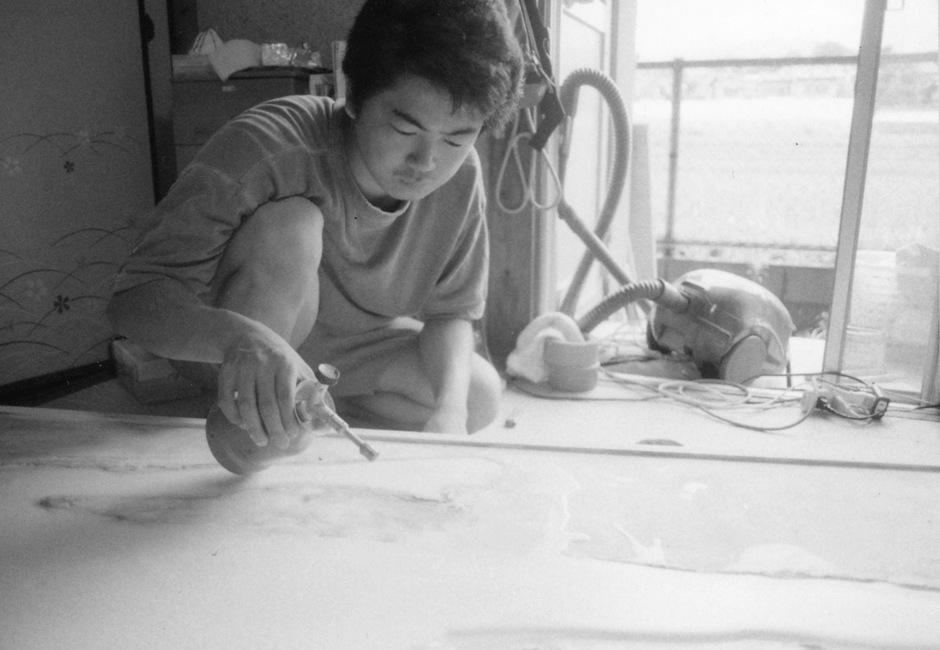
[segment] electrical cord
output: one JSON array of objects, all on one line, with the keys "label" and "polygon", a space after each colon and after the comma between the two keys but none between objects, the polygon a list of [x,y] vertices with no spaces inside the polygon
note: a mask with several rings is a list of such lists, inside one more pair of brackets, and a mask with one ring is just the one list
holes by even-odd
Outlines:
[{"label": "electrical cord", "polygon": [[[669,380],[659,383],[656,389],[665,396],[677,401],[698,407],[715,408],[733,408],[747,404],[752,397],[751,392],[746,386],[739,384],[717,380],[705,379],[692,381],[686,380]],[[732,388],[731,392],[723,390],[721,388]],[[738,397],[733,396],[735,392],[739,393]]]},{"label": "electrical cord", "polygon": [[[715,379],[674,379],[617,371],[610,367],[627,361],[636,362],[660,360],[666,358],[655,354],[635,338],[638,333],[621,326],[610,335],[597,339],[607,354],[601,357],[600,373],[602,377],[619,384],[651,391],[657,396],[698,408],[715,418],[735,426],[763,432],[780,431],[794,427],[804,421],[816,410],[852,421],[867,423],[881,419],[890,402],[878,386],[853,375],[837,372],[793,373],[787,363],[787,372],[758,374],[740,382]],[[800,405],[800,414],[794,421],[779,425],[767,425],[750,422],[724,414],[735,410],[740,411],[765,412],[775,408],[791,406],[796,404]],[[784,389],[764,389],[751,386],[755,380],[780,376],[787,382]],[[626,344],[632,354],[623,354],[621,343]],[[793,378],[801,378],[805,380],[795,384]],[[675,353],[668,358],[680,361]],[[592,399],[580,395],[578,399]],[[836,379],[845,380],[838,384]]]},{"label": "electrical cord", "polygon": [[[683,380],[665,379],[617,372],[603,366],[599,370],[608,379],[619,384],[650,391],[654,394],[638,398],[621,398],[625,401],[647,401],[658,398],[664,398],[697,408],[713,418],[737,427],[759,432],[772,433],[794,428],[807,419],[817,409],[848,420],[870,422],[881,416],[853,412],[843,403],[831,399],[820,401],[820,389],[832,396],[834,388],[845,392],[844,387],[825,380],[825,376],[839,376],[859,382],[866,389],[872,385],[856,377],[842,373],[785,373],[761,375],[786,377],[788,381],[793,377],[814,376],[816,380],[788,386],[783,390],[774,394],[766,394],[743,383],[712,379]],[[800,405],[800,413],[794,420],[778,425],[758,424],[724,414],[719,411],[737,411],[766,412],[772,409]]]},{"label": "electrical cord", "polygon": [[[810,378],[811,388],[807,393],[806,401],[815,396],[814,407],[844,419],[865,422],[880,420],[888,410],[890,400],[878,385],[847,373],[836,371],[824,371],[822,372],[774,374],[759,375],[759,377],[784,376],[788,377],[797,376]],[[855,382],[858,386],[850,386],[825,379],[828,377],[835,377]],[[751,381],[757,377],[746,380]]]},{"label": "electrical cord", "polygon": [[[761,425],[747,422],[718,413],[719,409],[766,411],[772,408],[787,406],[795,402],[803,403],[802,396],[787,397],[797,389],[789,388],[778,394],[771,397],[761,396],[744,384],[722,380],[709,379],[691,380],[670,380],[662,382],[656,387],[659,392],[670,399],[693,406],[714,418],[741,428],[762,432],[774,432],[793,428],[808,418],[812,410],[801,405],[801,413],[796,420],[780,425]],[[693,391],[699,395],[692,396]]]},{"label": "electrical cord", "polygon": [[888,395],[893,395],[902,400],[916,403],[909,409],[913,411],[935,408],[940,408],[940,403],[933,403],[917,398],[915,398],[908,394],[900,391],[896,391],[882,388],[882,392]]}]

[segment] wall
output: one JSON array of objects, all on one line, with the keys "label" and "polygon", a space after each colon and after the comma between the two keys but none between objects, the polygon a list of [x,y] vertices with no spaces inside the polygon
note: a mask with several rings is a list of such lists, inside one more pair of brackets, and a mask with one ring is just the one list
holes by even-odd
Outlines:
[{"label": "wall", "polygon": [[0,349],[0,385],[106,360],[112,331],[104,315],[116,267],[128,251],[133,235],[132,221],[154,203],[137,3],[101,0],[76,3],[65,0],[4,0],[0,32],[0,169]]}]

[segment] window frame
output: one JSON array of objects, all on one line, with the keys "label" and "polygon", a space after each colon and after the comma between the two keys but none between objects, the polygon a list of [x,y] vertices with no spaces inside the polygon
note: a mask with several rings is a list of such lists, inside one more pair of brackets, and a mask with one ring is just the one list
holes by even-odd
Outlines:
[{"label": "window frame", "polygon": [[[854,277],[871,140],[885,17],[888,0],[865,0],[853,103],[853,108],[837,245],[832,304],[823,357],[823,370],[838,371],[842,369],[850,311],[850,301]],[[611,4],[612,21],[610,74],[624,93],[628,106],[632,105],[632,93],[637,62],[634,48],[624,44],[635,42],[637,6],[636,0],[621,0]],[[940,297],[938,293],[927,349],[927,356],[919,398],[923,402],[933,404],[940,402],[940,319],[937,314]],[[558,42],[560,35],[560,19],[562,0],[545,0],[544,13],[554,40]],[[554,272],[537,269],[537,282],[541,296],[551,295],[554,281]],[[541,259],[550,259],[554,238],[548,237],[539,242],[543,248]],[[554,66],[559,67],[558,48],[553,48]]]}]

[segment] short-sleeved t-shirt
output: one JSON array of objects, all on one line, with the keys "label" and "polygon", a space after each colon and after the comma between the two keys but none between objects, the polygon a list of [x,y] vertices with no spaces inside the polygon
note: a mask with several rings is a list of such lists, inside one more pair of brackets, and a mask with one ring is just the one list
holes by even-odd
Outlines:
[{"label": "short-sleeved t-shirt", "polygon": [[480,319],[486,298],[488,255],[484,194],[479,159],[475,150],[447,183],[422,199],[403,203],[394,213],[382,211],[368,202],[355,182],[343,149],[352,122],[341,104],[325,97],[295,96],[265,102],[234,119],[211,138],[156,208],[149,214],[135,248],[118,275],[114,290],[121,291],[157,279],[176,279],[198,295],[205,296],[227,242],[243,219],[263,204],[289,197],[304,197],[319,207],[324,217],[323,255],[319,271],[320,307],[313,333],[299,349],[308,362],[328,362],[349,368],[378,352],[391,331],[393,339],[403,331],[395,327],[402,317],[424,320],[436,318]]}]

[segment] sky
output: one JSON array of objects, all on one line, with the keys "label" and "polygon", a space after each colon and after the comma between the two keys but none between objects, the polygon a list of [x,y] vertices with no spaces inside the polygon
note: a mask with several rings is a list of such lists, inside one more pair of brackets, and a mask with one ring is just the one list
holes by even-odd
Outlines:
[{"label": "sky", "polygon": [[[790,51],[811,48],[814,43],[836,42],[856,51],[860,41],[864,0],[638,0],[637,49],[640,61],[666,60],[679,56],[686,58],[707,58],[733,55],[737,58],[755,56],[781,56],[793,53],[808,55],[813,51]],[[938,34],[938,0],[889,0],[885,23],[884,45],[896,52],[936,51]]]}]

